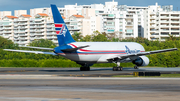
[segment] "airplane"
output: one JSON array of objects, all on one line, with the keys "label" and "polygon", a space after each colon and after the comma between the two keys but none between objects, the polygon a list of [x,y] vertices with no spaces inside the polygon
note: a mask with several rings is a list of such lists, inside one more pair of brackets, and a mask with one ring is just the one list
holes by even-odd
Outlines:
[{"label": "airplane", "polygon": [[29,53],[42,54],[59,55],[69,59],[76,62],[76,63],[81,65],[80,70],[81,71],[89,71],[91,66],[96,63],[113,63],[117,64],[117,66],[112,68],[113,71],[123,71],[123,67],[119,65],[121,64],[119,63],[124,63],[131,62],[135,64],[134,69],[138,69],[138,66],[147,66],[149,63],[149,58],[144,55],[147,55],[159,53],[178,50],[176,49],[178,48],[165,49],[161,50],[149,51],[146,52],[144,48],[141,44],[134,42],[76,42],[72,37],[63,19],[56,6],[57,5],[51,4],[51,8],[53,16],[55,28],[57,36],[59,46],[53,49],[53,48],[36,47],[26,46],[25,47],[36,49],[46,50],[53,51],[53,52],[33,51],[26,50],[22,50],[4,49],[6,51],[22,52]]}]

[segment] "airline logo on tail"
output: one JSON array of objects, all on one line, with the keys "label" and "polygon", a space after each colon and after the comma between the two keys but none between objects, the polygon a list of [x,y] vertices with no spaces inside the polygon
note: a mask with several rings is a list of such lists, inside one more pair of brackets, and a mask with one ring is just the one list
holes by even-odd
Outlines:
[{"label": "airline logo on tail", "polygon": [[58,25],[56,22],[55,27],[57,36],[58,35],[64,35],[64,37],[65,37],[67,30],[65,24],[61,23],[63,24],[58,23]]}]

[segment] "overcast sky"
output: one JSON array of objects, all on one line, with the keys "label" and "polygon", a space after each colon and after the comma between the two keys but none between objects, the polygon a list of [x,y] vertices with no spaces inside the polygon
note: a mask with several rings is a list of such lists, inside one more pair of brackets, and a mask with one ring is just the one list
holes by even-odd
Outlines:
[{"label": "overcast sky", "polygon": [[[50,4],[55,4],[59,7],[64,7],[64,5],[71,5],[77,3],[78,5],[82,5],[99,4],[104,4],[106,2],[111,1],[113,0],[0,0],[0,11],[13,11],[14,13],[14,10],[28,10],[28,14],[29,12],[29,10],[35,8],[50,7]],[[177,10],[177,7],[180,12],[180,0],[114,0],[119,3],[118,4],[118,5],[122,5],[135,6],[142,6],[155,5],[155,4],[157,1],[159,5],[172,5],[174,6],[174,10]]]}]

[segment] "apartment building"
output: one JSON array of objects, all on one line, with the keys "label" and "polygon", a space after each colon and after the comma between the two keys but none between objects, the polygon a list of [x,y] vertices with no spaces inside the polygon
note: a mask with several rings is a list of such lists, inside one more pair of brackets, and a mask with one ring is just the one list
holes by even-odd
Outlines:
[{"label": "apartment building", "polygon": [[15,43],[21,46],[26,46],[31,42],[34,40],[39,39],[48,39],[52,41],[56,44],[58,44],[57,38],[56,35],[53,21],[51,17],[50,18],[47,14],[41,13],[39,13],[33,17],[31,15],[23,14],[18,17],[12,16],[5,16],[0,22],[0,35],[5,37],[6,38],[10,39]]},{"label": "apartment building", "polygon": [[5,38],[7,38],[13,41],[14,39],[14,33],[13,35],[14,31],[13,28],[14,30],[14,24],[13,23],[15,19],[18,19],[18,17],[12,16],[5,16],[1,19],[3,20],[0,22],[0,35],[4,37]]},{"label": "apartment building", "polygon": [[[144,20],[144,16],[142,16],[144,12],[144,10],[149,9],[146,7],[138,7],[123,5],[118,5],[118,2],[117,2],[111,1],[113,2],[106,2],[104,7],[104,11],[100,11],[104,13],[99,14],[102,15],[103,19],[103,32],[109,33],[111,36],[113,32],[117,38],[135,38],[143,35]],[[101,8],[101,5],[99,5],[99,8]]]},{"label": "apartment building", "polygon": [[172,11],[172,7],[173,7],[172,5],[168,6],[162,6],[164,7],[159,6],[156,2],[156,5],[150,6],[149,6],[148,10],[146,10],[145,16],[147,16],[146,19],[146,24],[144,33],[144,37],[149,39],[150,40],[156,40],[165,41],[169,36],[170,35],[174,35],[172,36],[179,37],[180,35],[180,11]]},{"label": "apartment building", "polygon": [[0,11],[0,19],[1,19],[6,16],[11,16],[12,15],[11,11]]},{"label": "apartment building", "polygon": [[[106,32],[108,36],[110,36],[122,39],[125,38],[131,38],[142,37],[147,38],[150,40],[157,40],[164,41],[170,35],[174,36],[179,37],[180,33],[180,11],[173,11],[173,5],[165,6],[159,6],[158,4],[146,7],[131,6],[123,5],[118,5],[118,2],[113,1],[109,2],[105,2],[105,5],[101,4],[81,5],[65,5],[64,8],[58,8],[71,34],[77,32],[81,32],[83,36],[92,35],[94,31],[98,30],[100,32]],[[26,10],[14,10],[14,16],[11,16],[11,11],[0,11],[0,35],[10,39],[14,42],[22,46],[26,46],[31,42],[36,39],[42,39],[40,38],[52,40],[56,44],[58,44],[52,16],[51,8],[35,8],[30,10],[30,15],[28,15]]]}]

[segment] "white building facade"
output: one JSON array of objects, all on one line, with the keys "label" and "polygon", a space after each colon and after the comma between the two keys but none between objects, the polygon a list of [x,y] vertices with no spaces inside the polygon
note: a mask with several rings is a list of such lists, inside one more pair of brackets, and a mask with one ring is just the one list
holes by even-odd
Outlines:
[{"label": "white building facade", "polygon": [[155,40],[164,41],[170,36],[168,35],[173,35],[175,37],[179,37],[180,35],[180,11],[172,11],[172,5],[170,6],[163,6],[162,8],[156,3],[157,4],[153,6],[149,6],[149,7],[145,14],[146,18],[145,20],[146,20],[144,35],[144,37],[149,39],[150,40]]},{"label": "white building facade", "polygon": [[[64,8],[58,8],[71,34],[78,32],[82,33],[83,36],[92,35],[94,31],[105,32],[109,36],[111,36],[122,39],[125,38],[131,38],[142,37],[147,38],[150,40],[157,40],[164,41],[170,35],[179,37],[180,33],[180,11],[173,11],[173,5],[167,6],[159,6],[158,4],[146,7],[142,7],[122,5],[118,5],[118,2],[113,1],[111,2],[105,2],[105,5],[101,4],[81,5],[65,5]],[[30,9],[30,15],[28,15],[26,10],[14,10],[14,16],[12,16],[10,11],[0,11],[0,36],[3,36],[22,46],[27,46],[31,42],[36,39],[47,39],[51,40],[56,44],[58,44],[54,26],[53,21],[52,15],[51,8],[37,8],[33,9]]]}]

